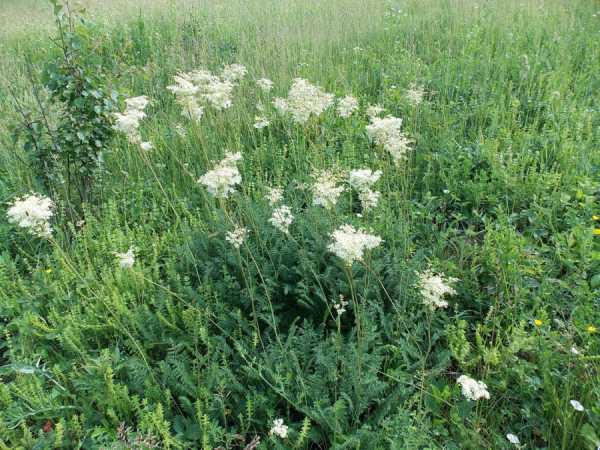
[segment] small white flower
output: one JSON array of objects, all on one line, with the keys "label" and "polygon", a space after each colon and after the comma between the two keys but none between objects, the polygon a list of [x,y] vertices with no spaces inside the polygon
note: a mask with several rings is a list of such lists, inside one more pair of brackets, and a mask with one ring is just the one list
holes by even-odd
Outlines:
[{"label": "small white flower", "polygon": [[120,268],[130,269],[134,264],[135,262],[135,256],[133,247],[130,247],[128,251],[125,253],[118,253],[116,252],[114,253],[118,260]]},{"label": "small white flower", "polygon": [[25,197],[15,199],[7,212],[8,220],[22,228],[29,229],[30,232],[40,237],[51,237],[52,229],[49,222],[53,215],[54,204],[50,198],[35,194],[31,194]]},{"label": "small white flower", "polygon": [[371,250],[377,247],[383,242],[381,238],[377,236],[368,234],[361,230],[357,230],[352,225],[347,224],[341,226],[331,234],[332,241],[327,248],[342,260],[349,266],[355,261],[362,261],[365,250]]},{"label": "small white flower", "polygon": [[355,112],[358,108],[358,101],[355,97],[351,96],[347,96],[338,100],[337,111],[340,117],[347,118],[351,116],[353,112]]},{"label": "small white flower", "polygon": [[268,199],[270,206],[274,206],[280,202],[282,201],[283,197],[283,189],[282,189],[278,187],[272,187],[268,188],[268,194],[264,197]]},{"label": "small white flower", "polygon": [[248,235],[248,229],[244,227],[238,227],[233,230],[228,232],[226,236],[226,240],[230,243],[237,249],[239,249]]},{"label": "small white flower", "polygon": [[581,352],[574,346],[572,346],[570,350],[571,353],[575,355],[581,355]]},{"label": "small white flower", "polygon": [[380,192],[371,190],[367,188],[359,192],[359,198],[363,212],[376,207],[378,203],[380,196]]},{"label": "small white flower", "polygon": [[223,68],[221,76],[222,79],[231,83],[236,83],[242,80],[245,75],[246,75],[247,71],[246,67],[240,64],[230,64],[232,65],[227,65]]},{"label": "small white flower", "polygon": [[289,226],[293,223],[294,217],[289,206],[283,205],[274,210],[272,216],[269,220],[270,223],[284,233],[289,233]]},{"label": "small white flower", "polygon": [[476,401],[482,398],[489,399],[490,395],[487,389],[487,385],[484,383],[471,378],[465,375],[461,375],[457,380],[457,383],[461,385],[462,389],[462,393],[468,400],[472,401]]},{"label": "small white flower", "polygon": [[372,185],[378,181],[382,174],[380,170],[374,172],[369,169],[359,169],[350,171],[348,181],[351,186],[357,190],[361,191],[371,187]]},{"label": "small white flower", "polygon": [[581,412],[585,410],[584,406],[578,401],[576,400],[570,400],[570,403],[574,410]]},{"label": "small white flower", "polygon": [[333,208],[336,204],[340,196],[345,190],[343,186],[337,186],[337,181],[336,176],[329,171],[319,171],[314,175],[315,179],[315,183],[312,187],[313,195],[313,205],[317,206],[321,206],[327,209]]},{"label": "small white flower", "polygon": [[175,127],[175,131],[180,137],[184,137],[187,135],[187,131],[186,130],[182,124],[177,124]]},{"label": "small white flower", "polygon": [[457,282],[458,279],[434,273],[428,269],[419,274],[419,285],[421,290],[421,294],[423,298],[423,303],[432,309],[439,308],[445,308],[448,306],[448,302],[443,298],[447,295],[456,295],[456,291],[450,284]]},{"label": "small white flower", "polygon": [[385,110],[381,105],[369,105],[366,111],[368,117],[372,118],[377,116]]},{"label": "small white flower", "polygon": [[272,88],[274,83],[269,79],[265,78],[261,78],[256,81],[256,82],[259,87],[265,92],[269,92]]},{"label": "small white flower", "polygon": [[339,295],[339,302],[333,305],[339,318],[346,311],[345,307],[349,304],[346,300],[345,302],[343,295]]},{"label": "small white flower", "polygon": [[212,170],[208,172],[197,181],[206,186],[207,190],[214,196],[218,198],[227,198],[229,194],[235,191],[235,186],[241,183],[242,179],[239,171],[235,164],[243,158],[240,152],[235,153],[227,153],[222,161]]},{"label": "small white flower", "polygon": [[283,424],[283,419],[275,419],[273,422],[273,426],[269,432],[271,435],[275,435],[283,439],[287,438],[288,430],[288,426]]},{"label": "small white flower", "polygon": [[254,128],[259,129],[261,129],[267,127],[270,123],[270,122],[267,118],[260,116],[256,116],[255,119]]},{"label": "small white flower", "polygon": [[281,113],[289,113],[295,122],[302,124],[306,123],[311,115],[319,116],[334,103],[334,95],[323,91],[320,87],[313,85],[305,79],[299,78],[295,78],[288,94],[287,99],[275,98],[273,102],[276,109]]},{"label": "small white flower", "polygon": [[397,117],[389,116],[384,118],[380,118],[373,116],[370,124],[366,128],[367,133],[372,140],[378,145],[382,146],[392,157],[395,163],[398,163],[406,158],[407,153],[411,149],[410,145],[412,141],[401,131],[402,119]]},{"label": "small white flower", "polygon": [[519,440],[518,436],[515,435],[511,433],[508,433],[506,436],[507,439],[511,444],[518,445],[520,444],[520,440]]},{"label": "small white flower", "polygon": [[153,149],[153,144],[150,142],[141,142],[140,145],[141,150],[144,151],[148,151],[152,149]]},{"label": "small white flower", "polygon": [[422,102],[425,92],[422,86],[419,86],[412,82],[409,89],[406,90],[405,95],[406,99],[414,106],[418,106]]}]

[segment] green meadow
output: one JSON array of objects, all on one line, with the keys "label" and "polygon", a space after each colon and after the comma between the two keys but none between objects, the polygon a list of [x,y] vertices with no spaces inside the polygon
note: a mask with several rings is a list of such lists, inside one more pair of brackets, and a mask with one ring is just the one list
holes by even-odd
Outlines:
[{"label": "green meadow", "polygon": [[600,2],[589,0],[91,0],[82,3],[38,0],[1,0],[0,11],[0,449],[374,449],[598,449],[600,441]]}]

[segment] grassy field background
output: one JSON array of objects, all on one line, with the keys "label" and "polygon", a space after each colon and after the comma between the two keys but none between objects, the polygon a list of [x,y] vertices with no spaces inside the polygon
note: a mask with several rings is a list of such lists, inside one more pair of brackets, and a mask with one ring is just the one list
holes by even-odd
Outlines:
[{"label": "grassy field background", "polygon": [[[600,5],[596,1],[348,0],[89,1],[88,70],[105,73],[106,86],[125,98],[144,95],[152,99],[140,132],[155,148],[145,153],[117,133],[105,148],[103,173],[97,178],[94,193],[74,219],[62,188],[56,189],[52,239],[40,239],[8,222],[4,213],[16,198],[32,191],[50,195],[35,169],[35,158],[13,134],[26,109],[37,111],[48,96],[42,88],[44,68],[57,57],[52,8],[40,0],[4,0],[0,6],[0,345],[0,448],[405,449],[596,449],[600,444],[599,334],[600,320],[600,199],[599,171]],[[245,65],[249,73],[234,91],[233,106],[221,112],[208,108],[198,124],[185,118],[168,87],[177,73],[203,67],[216,72],[231,62]],[[379,206],[363,215],[356,195],[348,189],[331,211],[314,205],[310,187],[316,170],[346,171],[363,167],[382,171]],[[339,97],[355,95],[361,108],[345,120],[332,108],[302,127],[270,106],[274,96],[285,97],[294,77],[304,78]],[[403,129],[414,143],[406,161],[399,165],[367,136],[367,106],[376,104],[403,121]],[[348,222],[383,238],[383,244],[349,269],[328,250],[332,231]],[[228,150],[242,152],[241,185],[227,201],[216,201],[198,181]],[[428,268],[458,279],[447,309],[431,310],[424,305],[417,275]],[[268,186],[280,186],[295,218],[287,236],[268,223],[274,208],[264,199]],[[490,398],[470,401],[456,381],[463,374],[486,383]],[[235,224],[249,228],[248,240],[238,251],[224,239]],[[120,268],[114,252],[124,252],[133,246],[136,261],[131,269]],[[424,88],[424,100],[415,106],[406,93],[415,84]],[[265,76],[275,82],[272,93],[261,92],[254,81]],[[287,438],[269,432],[278,418],[289,427]],[[351,302],[340,318],[333,309],[341,294]],[[271,122],[265,129],[254,128],[255,116],[265,114]],[[56,105],[50,108],[50,122],[61,113]]]}]

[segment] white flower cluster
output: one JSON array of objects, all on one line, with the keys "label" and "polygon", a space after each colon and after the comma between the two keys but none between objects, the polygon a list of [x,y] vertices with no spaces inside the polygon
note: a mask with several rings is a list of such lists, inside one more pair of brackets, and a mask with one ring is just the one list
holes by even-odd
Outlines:
[{"label": "white flower cluster", "polygon": [[204,111],[201,104],[206,103],[218,110],[229,108],[232,104],[232,95],[234,87],[240,82],[247,72],[245,66],[238,64],[233,64],[224,67],[220,76],[215,75],[208,70],[200,69],[185,73],[178,74],[174,78],[176,84],[167,87],[176,97],[178,102],[182,107],[182,114],[192,120],[200,120]]},{"label": "white flower cluster", "polygon": [[148,150],[152,148],[152,144],[148,142],[143,142],[139,130],[140,121],[147,116],[144,111],[149,103],[147,96],[139,96],[126,99],[126,110],[122,113],[114,113],[115,121],[113,128],[118,131],[124,133],[127,137],[129,142],[140,146],[142,150]]},{"label": "white flower cluster", "polygon": [[419,274],[419,281],[420,291],[423,298],[423,303],[432,309],[439,308],[445,308],[448,306],[448,302],[442,298],[446,295],[456,295],[456,290],[451,285],[451,283],[456,283],[458,279],[437,274],[428,269]]},{"label": "white flower cluster", "polygon": [[457,383],[461,385],[462,393],[468,400],[472,401],[476,401],[482,398],[489,399],[490,395],[487,389],[487,385],[485,383],[476,380],[465,375],[461,375],[457,380]]},{"label": "white flower cluster", "polygon": [[347,96],[338,100],[337,109],[338,115],[343,118],[347,118],[351,116],[353,112],[357,110],[359,105],[358,101],[355,97],[351,96]]},{"label": "white flower cluster", "polygon": [[274,206],[282,201],[283,197],[283,189],[279,187],[271,187],[269,188],[268,189],[268,193],[265,197],[269,202],[270,206]]},{"label": "white flower cluster", "polygon": [[361,230],[357,230],[352,226],[348,224],[341,226],[331,234],[333,242],[329,244],[328,249],[333,253],[340,258],[349,266],[355,261],[362,261],[365,250],[370,250],[375,248],[381,244],[382,240],[380,237],[368,234]]},{"label": "white flower cluster", "polygon": [[52,230],[49,221],[53,215],[54,204],[50,198],[35,194],[31,194],[22,198],[16,198],[7,212],[9,222],[16,224],[20,227],[25,228],[35,235],[42,237],[50,237]]},{"label": "white flower cluster", "polygon": [[234,248],[239,249],[245,240],[248,234],[248,229],[244,227],[237,227],[233,230],[228,232],[226,236],[226,241],[232,244]]},{"label": "white flower cluster", "polygon": [[349,184],[358,191],[362,209],[366,211],[377,206],[380,195],[380,193],[371,189],[372,185],[378,181],[382,174],[379,170],[374,172],[369,169],[358,169],[350,172],[349,177]]},{"label": "white flower cluster", "polygon": [[416,84],[412,83],[409,88],[405,92],[405,97],[409,103],[410,103],[414,106],[418,106],[422,101],[424,97],[425,92],[423,87]]},{"label": "white flower cluster", "polygon": [[406,158],[406,154],[410,149],[411,140],[401,131],[402,119],[391,116],[380,118],[372,116],[370,125],[367,125],[366,129],[369,136],[377,145],[381,145],[384,149],[390,153],[395,163],[398,163]]},{"label": "white flower cluster", "polygon": [[345,307],[349,305],[348,301],[345,301],[343,295],[339,295],[339,302],[334,304],[334,308],[336,311],[338,317],[340,317],[346,311]]},{"label": "white flower cluster", "polygon": [[133,267],[133,266],[135,262],[135,256],[133,247],[130,247],[126,253],[120,253],[116,252],[114,253],[118,260],[120,268],[130,269],[129,268]]},{"label": "white flower cluster", "polygon": [[288,426],[283,424],[283,419],[275,419],[273,422],[273,426],[270,431],[270,435],[275,435],[283,439],[287,438],[288,432]]},{"label": "white flower cluster", "polygon": [[273,211],[272,216],[269,220],[270,223],[284,233],[289,234],[289,227],[292,223],[294,219],[293,215],[290,208],[286,205],[281,205]]},{"label": "white flower cluster", "polygon": [[333,208],[336,204],[340,196],[345,190],[343,186],[337,186],[337,177],[332,172],[325,170],[317,172],[314,174],[315,182],[312,187],[313,195],[313,205],[317,206],[321,206],[327,209]]},{"label": "white flower cluster", "polygon": [[275,98],[273,102],[276,109],[281,113],[289,113],[296,122],[301,124],[305,124],[311,115],[319,116],[334,103],[334,95],[323,91],[320,87],[313,85],[305,79],[299,78],[295,78],[288,94],[287,99],[279,98]]},{"label": "white flower cluster", "polygon": [[269,79],[265,78],[261,78],[256,81],[256,82],[259,87],[262,91],[266,93],[270,91],[272,89],[274,82]]},{"label": "white flower cluster", "polygon": [[202,176],[197,182],[203,184],[212,195],[218,198],[226,198],[235,190],[235,186],[241,183],[242,179],[236,163],[242,159],[241,153],[231,153],[227,152],[223,160],[217,164],[215,168]]},{"label": "white flower cluster", "polygon": [[369,105],[366,111],[367,116],[370,118],[376,117],[380,115],[385,109],[380,105]]},{"label": "white flower cluster", "polygon": [[259,129],[261,129],[267,127],[270,123],[270,122],[266,117],[262,116],[255,116],[255,119],[254,128]]}]

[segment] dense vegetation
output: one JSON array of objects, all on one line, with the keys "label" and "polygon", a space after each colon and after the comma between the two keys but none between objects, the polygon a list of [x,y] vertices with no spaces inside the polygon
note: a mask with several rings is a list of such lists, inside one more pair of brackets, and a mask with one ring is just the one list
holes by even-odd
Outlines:
[{"label": "dense vegetation", "polygon": [[[91,14],[55,5],[25,11],[9,1],[6,11],[57,19],[56,27],[5,30],[0,37],[0,202],[0,448],[405,449],[596,449],[600,444],[600,154],[599,3],[589,0],[504,1],[410,0],[400,2],[335,0],[180,3],[109,20],[110,0]],[[248,72],[232,81],[231,107],[206,103],[199,121],[185,113],[191,96],[173,88],[175,75],[203,68],[217,74],[229,64],[243,64]],[[276,97],[287,98],[296,77],[320,86],[324,111],[298,121],[289,95],[286,113],[272,105]],[[15,222],[15,202],[32,193],[52,200],[52,216],[38,228]],[[335,236],[347,224],[368,234],[365,252],[348,263]],[[371,128],[387,115],[402,119],[403,158],[395,158],[389,143]],[[379,196],[370,208],[348,175],[359,168],[382,172],[367,193]],[[227,195],[214,195],[212,169],[241,178]],[[284,204],[294,217],[287,231],[271,215]],[[315,183],[335,197],[333,204],[319,201]],[[345,114],[340,102],[351,95],[359,106]],[[272,91],[256,84],[261,77],[273,80]],[[223,75],[210,81],[230,89]],[[381,105],[385,110],[376,116],[368,106]]]}]

